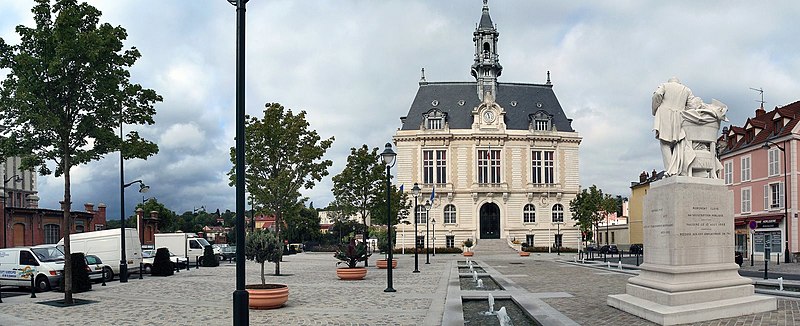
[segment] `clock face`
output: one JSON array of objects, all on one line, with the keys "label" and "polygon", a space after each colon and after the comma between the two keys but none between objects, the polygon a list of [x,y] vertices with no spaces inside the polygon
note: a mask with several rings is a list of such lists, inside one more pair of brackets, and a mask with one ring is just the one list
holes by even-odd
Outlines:
[{"label": "clock face", "polygon": [[494,121],[495,119],[495,115],[493,111],[485,111],[483,114],[484,119],[485,121],[490,123]]}]

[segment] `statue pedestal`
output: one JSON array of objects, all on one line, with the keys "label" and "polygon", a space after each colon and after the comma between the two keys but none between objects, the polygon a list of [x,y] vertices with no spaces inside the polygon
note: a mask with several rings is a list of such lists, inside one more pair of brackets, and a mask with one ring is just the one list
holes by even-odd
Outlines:
[{"label": "statue pedestal", "polygon": [[751,280],[738,275],[738,266],[734,262],[734,228],[732,195],[722,180],[679,176],[674,176],[652,183],[644,201],[643,220],[644,242],[644,262],[640,267],[640,274],[628,280],[625,294],[609,295],[607,300],[608,305],[662,325],[671,325],[744,315],[778,309],[776,298],[754,294],[754,288]]}]

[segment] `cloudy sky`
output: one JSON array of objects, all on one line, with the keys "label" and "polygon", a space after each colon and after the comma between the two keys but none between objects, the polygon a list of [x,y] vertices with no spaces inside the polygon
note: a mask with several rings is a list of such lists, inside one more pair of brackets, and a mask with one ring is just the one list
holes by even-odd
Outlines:
[{"label": "cloudy sky", "polygon": [[[796,22],[800,3],[793,1],[760,2],[756,1],[559,1],[491,0],[490,13],[500,33],[498,49],[503,70],[501,82],[544,83],[549,69],[556,94],[581,137],[581,186],[597,185],[606,192],[628,196],[630,183],[644,170],[661,169],[661,158],[651,130],[650,97],[658,84],[675,75],[708,103],[713,97],[729,105],[730,122],[741,127],[758,105],[759,94],[749,88],[763,88],[767,109],[800,100],[800,58],[797,54]],[[398,0],[376,1],[252,1],[247,4],[246,103],[248,114],[259,115],[266,102],[278,102],[293,110],[306,110],[312,127],[324,138],[337,138],[325,157],[334,161],[331,177],[343,169],[349,149],[364,144],[378,148],[391,139],[415,96],[422,67],[429,81],[471,81],[472,34],[481,12],[481,0],[421,1]],[[229,148],[233,146],[235,102],[235,8],[223,0],[190,1],[136,0],[90,0],[103,14],[101,21],[125,27],[129,35],[126,46],[136,46],[143,55],[131,71],[133,81],[162,94],[165,100],[157,105],[156,125],[136,128],[145,137],[160,144],[160,153],[150,159],[125,161],[126,180],[142,179],[152,187],[147,197],[154,197],[179,213],[204,205],[209,211],[235,208],[234,189],[228,186]],[[100,161],[73,169],[72,192],[75,209],[85,202],[108,204],[111,218],[119,216],[119,156],[113,152]],[[32,26],[31,0],[0,0],[0,36],[13,45],[18,42],[15,25]],[[40,207],[56,208],[63,195],[63,179],[48,176],[39,178]],[[330,175],[306,194],[317,207],[325,206],[332,199]],[[127,190],[127,208],[143,198],[134,189]]]}]

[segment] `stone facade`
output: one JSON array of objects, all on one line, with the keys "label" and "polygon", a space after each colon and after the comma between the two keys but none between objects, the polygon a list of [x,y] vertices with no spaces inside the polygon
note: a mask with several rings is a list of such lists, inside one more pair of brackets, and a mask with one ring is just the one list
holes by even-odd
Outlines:
[{"label": "stone facade", "polygon": [[[427,227],[437,235],[431,239],[436,247],[459,247],[465,239],[501,238],[532,242],[534,246],[553,246],[560,232],[562,247],[579,247],[580,233],[569,213],[569,203],[579,191],[579,146],[581,138],[574,130],[555,96],[550,78],[543,84],[501,83],[496,81],[502,71],[497,54],[497,39],[499,35],[489,16],[488,6],[484,4],[480,23],[473,34],[475,45],[474,62],[471,69],[475,82],[427,82],[423,74],[419,89],[407,116],[401,117],[402,125],[393,138],[397,154],[395,183],[410,191],[416,182],[422,192],[416,202],[420,208],[433,196],[430,212],[418,208],[418,236],[425,235]],[[397,247],[414,247],[414,237],[407,235],[398,241]],[[413,225],[404,228],[413,231]]]}]

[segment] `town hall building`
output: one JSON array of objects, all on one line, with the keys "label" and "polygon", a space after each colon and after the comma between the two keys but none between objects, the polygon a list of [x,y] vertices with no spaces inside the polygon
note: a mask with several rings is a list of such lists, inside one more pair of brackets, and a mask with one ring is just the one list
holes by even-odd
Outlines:
[{"label": "town hall building", "polygon": [[[581,236],[569,210],[569,203],[579,192],[579,146],[582,138],[572,127],[572,120],[566,116],[554,92],[549,73],[544,84],[497,82],[503,70],[499,61],[498,32],[490,17],[488,5],[484,2],[481,18],[473,34],[474,60],[470,68],[474,82],[428,82],[423,75],[415,98],[406,116],[401,117],[402,125],[393,138],[397,151],[397,184],[404,184],[407,192],[416,182],[421,189],[416,214],[419,230],[416,240],[419,245],[425,243],[425,228],[435,229],[435,239],[431,245],[437,247],[459,247],[465,239],[498,239],[517,240],[539,247],[561,246],[578,249]],[[413,248],[415,237],[405,236],[398,240],[397,247]],[[434,198],[429,211],[423,206],[433,192]]]}]

